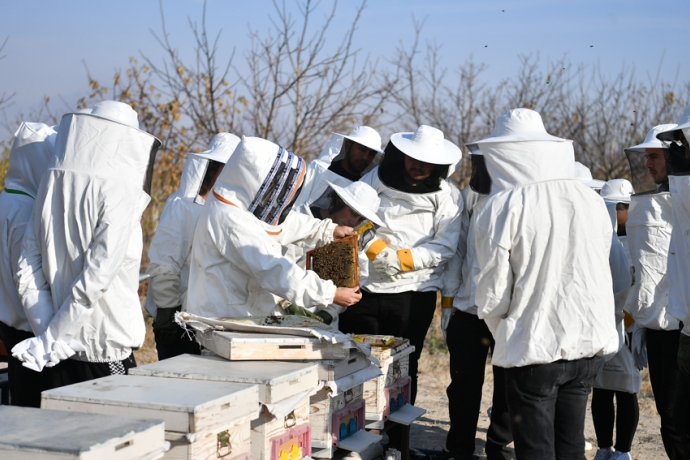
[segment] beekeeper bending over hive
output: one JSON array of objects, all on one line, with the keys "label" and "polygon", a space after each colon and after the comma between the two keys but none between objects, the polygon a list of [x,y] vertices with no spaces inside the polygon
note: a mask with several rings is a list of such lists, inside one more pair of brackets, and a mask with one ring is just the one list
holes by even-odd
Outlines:
[{"label": "beekeeper bending over hive", "polygon": [[315,247],[354,233],[352,227],[339,227],[329,219],[321,221],[308,216],[290,211],[304,181],[305,163],[303,159],[267,140],[251,137],[244,137],[224,168],[199,218],[192,247],[189,288],[186,299],[185,311],[207,317],[263,316],[283,313],[282,308],[277,306],[275,295],[299,306],[324,308],[332,303],[347,307],[362,298],[358,288],[336,288],[333,282],[320,279],[314,272],[304,270],[282,255],[282,245],[303,241],[305,246]]},{"label": "beekeeper bending over hive", "polygon": [[44,174],[36,198],[33,217],[28,226],[22,249],[17,285],[27,316],[32,315],[38,305],[48,304],[51,308],[40,308],[42,317],[34,320],[47,326],[45,330],[15,346],[11,352],[28,367],[40,371],[45,366],[53,366],[70,357],[51,372],[52,388],[113,374],[123,374],[136,364],[131,351],[142,346],[146,331],[138,295],[140,263],[143,243],[140,218],[150,199],[146,191],[150,186],[152,163],[160,142],[154,137],[138,129],[137,113],[125,103],[106,101],[95,105],[92,114],[66,114],[61,121],[55,146],[56,164]]},{"label": "beekeeper bending over hive", "polygon": [[615,323],[613,290],[609,262],[612,230],[605,204],[598,195],[574,178],[574,154],[572,142],[548,134],[538,113],[528,109],[514,109],[500,116],[490,137],[476,142],[482,151],[492,184],[490,198],[475,214],[475,239],[476,255],[480,271],[476,278],[476,301],[478,317],[485,320],[495,340],[492,365],[504,367],[506,394],[518,459],[583,458],[586,405],[593,378],[604,362],[599,356],[618,352],[619,340]]}]

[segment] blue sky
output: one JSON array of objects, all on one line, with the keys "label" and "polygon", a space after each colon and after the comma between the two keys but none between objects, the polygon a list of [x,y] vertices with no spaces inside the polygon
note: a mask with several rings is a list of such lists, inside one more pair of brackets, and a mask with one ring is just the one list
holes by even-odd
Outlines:
[{"label": "blue sky", "polygon": [[[661,66],[661,77],[667,81],[690,81],[690,52],[687,31],[690,27],[690,1],[670,0],[664,3],[629,0],[597,0],[451,1],[371,0],[364,13],[356,39],[357,47],[384,66],[400,43],[409,43],[413,37],[412,16],[426,20],[421,39],[440,43],[443,64],[453,70],[470,56],[489,67],[483,77],[491,82],[515,75],[520,54],[539,54],[544,61],[558,59],[566,53],[571,64],[600,65],[603,72],[615,74],[625,66],[635,69],[640,80],[655,75]],[[103,82],[110,81],[115,70],[127,67],[129,57],[145,54],[157,61],[162,52],[150,31],[161,31],[158,0],[118,0],[12,1],[0,1],[0,41],[9,38],[0,61],[0,92],[17,92],[9,113],[26,112],[39,104],[45,95],[73,103],[87,91],[85,62],[93,76]],[[273,12],[271,0],[209,0],[207,24],[211,33],[222,29],[221,54],[227,58],[234,48],[237,54],[235,63],[242,69],[242,55],[249,46],[248,29],[266,31],[271,27],[267,16]],[[186,18],[201,20],[202,3],[197,0],[169,0],[163,4],[172,41],[184,55],[190,56],[193,45]],[[335,44],[353,17],[356,0],[341,0],[330,44]],[[286,0],[287,6],[295,11],[295,2]],[[331,5],[330,0],[322,0],[322,8]]]}]

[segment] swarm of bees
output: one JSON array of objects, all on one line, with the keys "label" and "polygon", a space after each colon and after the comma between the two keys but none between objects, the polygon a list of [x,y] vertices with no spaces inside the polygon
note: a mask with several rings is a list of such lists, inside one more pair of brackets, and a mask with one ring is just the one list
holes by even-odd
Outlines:
[{"label": "swarm of bees", "polygon": [[320,278],[333,281],[339,287],[355,287],[359,285],[358,245],[356,236],[351,236],[315,249],[307,253],[307,259],[306,263],[307,269],[314,271]]}]

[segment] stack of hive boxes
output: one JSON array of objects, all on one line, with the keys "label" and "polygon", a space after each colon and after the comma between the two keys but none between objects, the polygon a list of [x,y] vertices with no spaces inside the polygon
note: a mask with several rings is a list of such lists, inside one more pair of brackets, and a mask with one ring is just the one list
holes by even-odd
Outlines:
[{"label": "stack of hive boxes", "polygon": [[165,424],[165,439],[172,445],[165,459],[193,459],[226,458],[230,460],[244,460],[250,458],[250,421],[259,417],[259,390],[257,385],[220,382],[160,378],[129,375],[114,375],[42,392],[42,408],[116,416],[136,417],[146,419],[163,420]]}]

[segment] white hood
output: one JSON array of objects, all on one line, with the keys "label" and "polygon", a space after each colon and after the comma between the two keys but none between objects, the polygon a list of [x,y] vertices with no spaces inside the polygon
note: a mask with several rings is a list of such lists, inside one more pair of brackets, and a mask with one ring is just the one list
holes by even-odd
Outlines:
[{"label": "white hood", "polygon": [[491,195],[506,190],[533,183],[562,179],[574,179],[574,153],[572,141],[524,141],[522,142],[488,143],[480,143],[479,146],[485,159],[487,170],[492,179]]},{"label": "white hood", "polygon": [[151,150],[160,146],[160,141],[148,133],[114,121],[88,114],[67,114],[62,118],[56,142],[56,158],[55,169],[69,170],[112,179],[142,188],[149,163]]},{"label": "white hood", "polygon": [[173,195],[185,198],[196,198],[201,186],[209,161],[194,154],[189,154],[186,161],[181,175],[179,188]]},{"label": "white hood", "polygon": [[43,173],[47,170],[54,158],[54,146],[57,133],[53,128],[41,123],[35,123],[23,122],[15,134],[10,154],[10,164],[5,177],[5,188],[21,191],[35,197]]},{"label": "white hood", "polygon": [[278,145],[264,139],[252,137],[243,137],[216,182],[214,189],[215,194],[241,208],[252,213],[261,221],[274,226],[278,224],[280,216],[288,207],[303,183],[306,168],[304,160],[285,150]]}]

